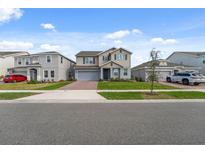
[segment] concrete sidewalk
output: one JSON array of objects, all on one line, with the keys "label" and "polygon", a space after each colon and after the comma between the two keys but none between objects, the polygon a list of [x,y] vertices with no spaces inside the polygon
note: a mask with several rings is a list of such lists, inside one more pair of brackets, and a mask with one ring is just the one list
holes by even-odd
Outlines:
[{"label": "concrete sidewalk", "polygon": [[[72,91],[73,93],[81,91],[82,92],[90,92],[88,91],[93,92],[148,92],[151,90],[146,89],[148,90],[0,90],[0,93],[10,92],[14,93],[12,92],[16,93],[14,92],[25,92],[40,93],[60,93]],[[205,89],[162,89],[158,90],[153,90],[156,92],[161,92],[165,91],[163,92],[174,91],[198,91],[205,92]]]}]

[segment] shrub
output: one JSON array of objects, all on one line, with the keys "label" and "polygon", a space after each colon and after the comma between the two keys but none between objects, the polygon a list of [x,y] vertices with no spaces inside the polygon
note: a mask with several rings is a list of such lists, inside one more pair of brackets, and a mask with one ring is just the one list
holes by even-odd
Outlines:
[{"label": "shrub", "polygon": [[32,81],[28,81],[27,84],[36,84],[43,83],[41,81],[31,80]]}]

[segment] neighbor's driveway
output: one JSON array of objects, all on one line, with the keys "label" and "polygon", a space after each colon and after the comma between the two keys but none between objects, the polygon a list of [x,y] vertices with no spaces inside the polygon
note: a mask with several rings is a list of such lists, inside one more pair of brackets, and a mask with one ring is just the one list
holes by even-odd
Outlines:
[{"label": "neighbor's driveway", "polygon": [[63,87],[58,90],[97,90],[97,86],[98,82],[96,81],[76,81]]}]

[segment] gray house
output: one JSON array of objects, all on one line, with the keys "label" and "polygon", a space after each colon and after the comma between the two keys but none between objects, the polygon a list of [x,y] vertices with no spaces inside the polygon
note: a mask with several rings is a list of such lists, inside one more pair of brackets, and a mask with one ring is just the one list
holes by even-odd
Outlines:
[{"label": "gray house", "polygon": [[109,80],[112,78],[130,79],[131,77],[131,52],[125,49],[121,48],[116,48],[112,48],[104,51],[83,51],[79,52],[76,56],[75,77],[78,80],[98,80],[100,79],[105,80]]},{"label": "gray house", "polygon": [[[157,73],[158,77],[158,81],[166,81],[166,77],[170,75],[172,75],[178,72],[184,72],[188,71],[193,72],[199,72],[200,68],[200,67],[185,65],[178,64],[170,62],[166,60],[162,60],[162,59],[157,61],[157,65],[155,70]],[[137,78],[142,80],[143,81],[148,81],[148,77],[150,73],[151,69],[150,68],[150,61],[148,61],[132,68],[131,70],[132,78]]]},{"label": "gray house", "polygon": [[176,51],[178,52],[173,52],[167,59],[168,61],[179,64],[189,65],[196,66],[200,67],[200,73],[204,74],[205,76],[205,52],[190,52],[180,51]]},{"label": "gray house", "polygon": [[29,80],[48,81],[56,81],[72,79],[74,78],[74,66],[75,62],[71,60],[57,52],[53,51],[49,51],[51,52],[45,52],[23,56],[21,56],[15,57],[15,60],[14,67],[8,70],[10,74],[21,74],[27,76],[28,81]]}]

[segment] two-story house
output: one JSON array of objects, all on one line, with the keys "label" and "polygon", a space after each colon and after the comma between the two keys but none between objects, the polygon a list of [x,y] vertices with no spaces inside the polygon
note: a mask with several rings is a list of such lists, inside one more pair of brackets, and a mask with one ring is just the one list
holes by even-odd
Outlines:
[{"label": "two-story house", "polygon": [[179,64],[184,65],[188,65],[200,67],[200,72],[205,75],[205,52],[173,52],[167,59],[168,61]]},{"label": "two-story house", "polygon": [[0,51],[0,76],[4,76],[6,75],[9,68],[14,67],[14,61],[16,60],[14,60],[16,56],[28,55],[30,53],[23,51]]},{"label": "two-story house", "polygon": [[28,80],[47,81],[56,81],[72,79],[74,78],[74,68],[75,62],[71,60],[57,52],[53,51],[49,52],[45,52],[23,56],[21,56],[15,57],[15,63],[14,67],[9,69],[10,74],[22,74],[26,76]]},{"label": "two-story house", "polygon": [[105,51],[82,51],[77,54],[76,53],[76,57],[75,76],[76,80],[109,80],[112,78],[130,79],[131,77],[131,52],[125,49],[121,48],[112,48]]}]

